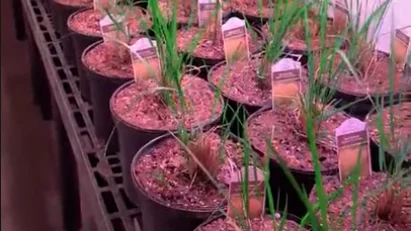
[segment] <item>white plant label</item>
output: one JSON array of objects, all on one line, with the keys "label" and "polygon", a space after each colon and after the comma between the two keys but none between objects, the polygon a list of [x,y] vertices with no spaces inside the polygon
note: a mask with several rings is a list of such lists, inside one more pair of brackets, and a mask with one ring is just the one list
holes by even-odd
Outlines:
[{"label": "white plant label", "polygon": [[[198,21],[199,27],[202,27],[208,24],[211,24],[208,26],[215,26],[215,16],[222,18],[221,17],[221,10],[217,9],[219,0],[198,0],[197,5],[198,3],[197,9],[198,17]],[[214,14],[219,14],[217,15]]]},{"label": "white plant label", "polygon": [[145,38],[139,38],[135,43],[130,46],[130,52],[131,56],[134,75],[135,80],[137,81],[142,79],[157,78],[161,75],[161,69],[158,52],[157,48],[156,41]]},{"label": "white plant label", "polygon": [[101,31],[103,39],[105,43],[118,40],[124,42],[125,42],[128,32],[128,28],[124,22],[124,17],[115,15],[113,17],[115,21],[114,23],[108,14],[104,18],[99,21]]},{"label": "white plant label", "polygon": [[301,63],[290,58],[283,58],[278,61],[271,66],[271,74],[272,96],[272,105],[274,109],[276,102],[281,102],[285,101],[289,102],[292,99],[297,97],[299,92],[301,92],[301,82],[302,68]]},{"label": "white plant label", "polygon": [[236,17],[231,17],[226,23],[222,25],[222,30],[225,54],[227,63],[237,60],[245,58],[249,58],[249,51],[247,31],[245,21],[240,19]]},{"label": "white plant label", "polygon": [[403,66],[406,64],[408,56],[410,55],[411,49],[411,37],[409,36],[401,30],[397,29],[395,32],[394,43],[394,47],[395,59],[397,63]]},{"label": "white plant label", "polygon": [[336,130],[335,134],[339,160],[339,174],[341,182],[351,175],[356,168],[358,162],[360,177],[365,177],[372,174],[371,160],[369,142],[369,136],[367,127],[366,123],[363,122],[355,118],[349,118],[342,123]]},{"label": "white plant label", "polygon": [[109,9],[117,4],[117,0],[93,0],[93,6],[94,10],[98,10],[102,12]]},{"label": "white plant label", "polygon": [[252,166],[248,166],[248,179],[244,179],[245,173],[245,166],[240,171],[236,171],[231,173],[231,180],[229,188],[229,196],[227,213],[229,217],[236,218],[239,216],[244,216],[245,207],[244,204],[243,189],[244,181],[248,181],[248,195],[249,219],[258,218],[264,215],[265,207],[265,193],[264,172],[261,170]]}]

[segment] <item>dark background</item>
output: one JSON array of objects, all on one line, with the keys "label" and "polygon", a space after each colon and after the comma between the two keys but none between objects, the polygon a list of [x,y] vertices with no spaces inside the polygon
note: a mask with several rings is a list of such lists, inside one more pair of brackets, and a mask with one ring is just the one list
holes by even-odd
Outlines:
[{"label": "dark background", "polygon": [[28,46],[26,41],[21,42],[16,40],[13,19],[12,2],[17,0],[1,0],[1,229],[8,231],[53,231],[62,230],[61,213],[59,194],[57,190],[56,167],[57,163],[52,132],[52,121],[42,121],[39,108],[33,105],[28,52]]}]

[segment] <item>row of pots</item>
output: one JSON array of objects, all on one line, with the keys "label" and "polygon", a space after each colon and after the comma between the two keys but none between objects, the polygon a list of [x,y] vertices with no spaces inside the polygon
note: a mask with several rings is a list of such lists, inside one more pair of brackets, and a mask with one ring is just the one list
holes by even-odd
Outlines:
[{"label": "row of pots", "polygon": [[[86,101],[93,102],[96,108],[104,108],[103,105],[107,105],[107,102],[113,91],[123,83],[132,78],[132,76],[122,76],[121,78],[113,76],[105,76],[98,71],[94,71],[92,67],[86,65],[84,58],[89,52],[91,50],[101,45],[101,37],[77,33],[71,30],[74,47],[75,60],[79,69],[80,83],[80,88],[82,95]],[[366,94],[358,95],[346,92],[344,90],[336,89],[335,98],[341,100],[341,104],[352,102],[360,98],[365,99],[353,106],[357,108],[360,108],[361,112],[356,111],[355,108],[349,108],[353,114],[363,116],[372,109],[372,104],[369,99],[366,99]],[[105,140],[111,133],[111,123],[103,118],[109,115],[108,107],[106,110],[97,112],[97,114],[106,116],[101,116],[95,120],[97,135]],[[238,104],[245,105],[248,113],[253,113],[256,109],[261,108],[261,104],[250,104],[243,102],[239,102],[233,99],[228,95],[224,95],[228,100],[230,106],[234,109],[238,108]],[[218,66],[224,65],[224,62],[220,60],[206,59],[194,57],[194,65],[202,66],[204,63],[208,66],[214,66],[212,70],[209,73]],[[69,20],[76,15],[86,11],[90,11],[90,9],[83,9],[70,16]],[[385,96],[385,100],[389,99],[388,92]],[[90,84],[95,86],[90,88]],[[108,80],[103,82],[102,79]],[[108,126],[108,130],[104,128]]]},{"label": "row of pots", "polygon": [[[88,84],[90,84],[90,97],[84,94],[93,104],[94,121],[96,129],[96,134],[106,142],[116,124],[117,133],[118,137],[112,137],[110,142],[109,151],[115,151],[119,148],[122,168],[124,173],[124,182],[128,196],[143,209],[143,228],[148,231],[167,230],[192,230],[210,216],[211,212],[194,211],[172,208],[157,198],[153,198],[138,181],[133,182],[135,174],[134,167],[141,157],[147,154],[160,142],[171,137],[171,135],[164,135],[168,129],[144,129],[128,121],[114,109],[116,100],[120,94],[130,88],[135,83],[128,78],[114,78],[110,76],[105,76],[91,69],[84,63],[84,56],[96,47],[102,44],[101,37],[95,36],[87,36],[76,33],[72,37],[75,55],[75,61],[79,67],[80,83],[83,93],[87,92]],[[301,203],[297,198],[295,191],[290,184],[276,162],[272,160],[270,170],[271,177],[270,182],[273,188],[282,190],[282,198],[288,197],[289,208],[302,208]],[[304,187],[307,191],[311,191],[314,181],[313,172],[292,170],[294,176]],[[244,107],[247,114],[256,113],[247,119],[251,120],[268,109],[252,105]],[[242,104],[225,96],[225,102],[237,109]],[[375,151],[379,147],[372,141],[374,167],[378,160],[378,156]],[[219,124],[221,115],[217,114],[207,125]],[[289,212],[301,215],[306,211],[297,209]],[[333,169],[329,172],[324,172],[325,175],[337,173],[338,169]],[[350,101],[354,100],[348,97],[359,97],[358,96],[341,96]],[[162,218],[162,222],[158,222],[158,217]],[[293,200],[297,204],[290,204]],[[115,122],[111,118],[113,117]]]},{"label": "row of pots", "polygon": [[[143,213],[142,223],[144,228],[151,231],[164,230],[192,230],[203,221],[207,220],[206,224],[212,223],[216,219],[221,221],[220,217],[216,218],[212,216],[219,209],[213,208],[209,210],[182,206],[183,205],[168,198],[161,198],[161,193],[154,191],[151,184],[157,180],[153,180],[148,183],[144,182],[144,176],[147,172],[143,171],[141,166],[147,164],[148,155],[155,155],[151,158],[158,160],[158,166],[170,159],[160,160],[161,147],[166,143],[175,140],[174,136],[169,134],[165,134],[150,141],[141,148],[134,157],[131,166],[130,171],[125,174],[130,174],[133,181],[138,202],[142,209]],[[301,202],[296,191],[281,168],[276,160],[270,158],[270,177],[269,182],[273,195],[273,199],[278,202],[276,208],[282,210],[286,208],[291,218],[292,214],[301,217],[307,212],[302,201]],[[304,191],[313,194],[315,182],[314,172],[312,166],[307,169],[295,165],[291,162],[287,162],[289,168],[293,176]],[[271,108],[263,108],[251,115],[248,120],[249,134],[256,130],[255,125],[260,118],[272,113]],[[373,170],[380,171],[379,164],[379,147],[375,136],[371,136],[370,144],[371,146],[371,158]],[[338,178],[338,167],[336,163],[333,167],[322,170],[323,177],[327,177],[333,179]],[[258,139],[258,136],[254,136],[251,140],[252,147],[258,156],[264,156],[265,148],[258,144],[258,142],[252,139]],[[394,158],[394,153],[387,152],[385,157],[388,163],[392,162]],[[408,104],[407,109],[409,113],[404,116],[410,116],[411,102],[402,102],[402,104]],[[381,178],[381,173],[373,173],[377,179]],[[402,167],[410,168],[410,161]],[[285,159],[288,154],[282,153],[281,157]],[[349,118],[347,114],[342,114],[342,117]],[[158,217],[162,217],[162,222],[158,222]],[[259,142],[266,142],[262,137]],[[231,139],[235,140],[236,136],[231,136]],[[262,126],[270,127],[269,123]],[[381,187],[377,185],[371,185],[372,187]],[[374,178],[370,177],[371,183]],[[203,230],[201,227],[197,230]]]},{"label": "row of pots", "polygon": [[[79,7],[72,7],[60,4],[56,1],[52,1],[56,6],[52,9],[58,9],[53,11],[54,20],[56,26],[62,35],[69,34],[69,36],[62,38],[63,46],[67,52],[65,52],[73,64],[76,64],[79,69],[80,85],[82,95],[86,101],[91,102],[90,90],[89,89],[89,84],[83,63],[81,59],[84,50],[93,43],[101,40],[101,35],[82,34],[82,33],[75,29],[70,28],[69,22],[77,15],[91,9],[82,9],[77,12],[74,11],[79,9]],[[365,116],[372,108],[372,104],[371,99],[367,98],[368,94],[364,93],[360,94],[351,92],[340,88],[335,90],[335,98],[341,101],[341,105],[361,99],[363,100],[347,110],[354,115],[361,117]],[[223,60],[219,59],[212,59],[196,57],[193,57],[193,65],[199,66],[203,66],[204,64],[209,67],[213,66]],[[255,25],[267,21],[267,17],[262,20],[258,20],[261,18],[250,15],[245,15],[236,11],[230,14],[233,16],[244,17]],[[384,92],[386,93],[372,95],[372,98],[383,98],[386,102],[389,98],[389,92]],[[285,53],[292,53],[306,56],[305,52],[300,50],[288,49],[286,48]],[[395,97],[399,96],[395,93]],[[306,60],[306,57],[301,59]]]},{"label": "row of pots", "polygon": [[[143,154],[147,154],[146,149],[152,148],[156,143],[166,138],[170,138],[170,134],[158,139],[154,139],[167,132],[164,130],[159,131],[142,129],[124,121],[119,115],[114,112],[113,107],[114,100],[118,94],[129,86],[134,84],[134,81],[115,82],[102,76],[93,75],[90,79],[92,85],[92,94],[97,96],[93,100],[94,107],[107,108],[110,100],[111,109],[110,116],[105,118],[103,117],[104,113],[95,108],[95,124],[100,123],[107,133],[111,132],[113,125],[108,125],[111,120],[111,114],[115,118],[119,141],[120,153],[122,168],[125,173],[125,177],[124,181],[127,193],[134,203],[138,203],[143,209],[143,222],[148,230],[167,230],[166,227],[178,228],[187,227],[191,228],[211,214],[207,213],[203,217],[196,213],[188,213],[170,208],[160,201],[151,197],[139,187],[136,191],[132,182],[132,175],[127,174],[134,171],[132,167],[138,161],[138,157]],[[281,198],[289,198],[289,200],[297,202],[296,204],[288,203],[291,208],[303,208],[297,197],[296,192],[290,184],[276,162],[272,161],[271,171],[270,175],[273,176],[271,183],[273,188],[282,190]],[[293,174],[297,181],[303,185],[306,191],[310,191],[315,182],[313,172],[293,170]],[[378,151],[378,146],[372,141],[373,157],[373,165],[376,169],[378,165]],[[165,219],[163,223],[152,221],[153,217],[160,215]],[[297,209],[290,212],[300,215],[305,214],[305,209],[301,210]],[[337,173],[338,169],[334,169],[323,173],[332,175]],[[261,112],[257,112],[248,119],[251,120]],[[140,150],[134,161],[132,159],[137,150]],[[255,107],[254,111],[246,110],[248,114],[259,110]],[[239,102],[231,101],[232,104],[241,105]],[[213,122],[213,124],[219,123],[217,118]],[[192,221],[188,218],[191,216],[196,218]],[[287,202],[282,199],[282,206]],[[184,217],[185,222],[182,222],[182,217]],[[95,89],[93,86],[100,86]],[[145,148],[140,148],[146,144]],[[227,102],[231,102],[227,98]],[[264,108],[262,111],[268,110]],[[130,165],[131,161],[134,164]]]},{"label": "row of pots", "polygon": [[[357,190],[353,189],[354,183],[350,183],[343,187],[337,177],[323,177],[324,190],[326,195],[330,195],[340,190],[343,192],[341,196],[327,203],[328,208],[327,215],[327,222],[320,222],[316,224],[300,225],[302,220],[288,213],[285,217],[285,222],[281,221],[284,214],[278,213],[272,215],[268,215],[255,219],[251,219],[248,224],[241,220],[235,225],[232,218],[228,218],[223,215],[212,216],[193,231],[235,230],[267,231],[276,230],[291,230],[295,231],[318,230],[364,230],[369,231],[373,230],[380,231],[392,230],[398,231],[409,230],[411,227],[411,212],[408,208],[411,201],[411,185],[399,186],[405,180],[392,180],[386,173],[375,173],[361,179],[357,186]],[[318,196],[314,188],[308,197],[310,202],[318,202]],[[357,193],[357,203],[362,205],[356,207],[354,216],[353,207],[353,196]],[[390,199],[387,199],[392,192],[397,194]],[[387,211],[393,211],[390,216],[385,216]],[[321,220],[318,213],[317,221]],[[281,222],[283,226],[280,229]]]}]

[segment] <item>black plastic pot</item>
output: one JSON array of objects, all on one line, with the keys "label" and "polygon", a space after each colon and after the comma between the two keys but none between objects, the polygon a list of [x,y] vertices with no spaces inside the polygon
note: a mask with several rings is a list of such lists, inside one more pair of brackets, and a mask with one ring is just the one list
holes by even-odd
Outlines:
[{"label": "black plastic pot", "polygon": [[[374,108],[375,102],[389,102],[391,93],[375,94],[371,95],[372,101],[368,98],[366,93],[361,94],[349,92],[342,89],[333,89],[329,88],[334,92],[335,90],[334,99],[340,100],[338,106],[342,106],[358,101],[355,105],[353,105],[346,109],[346,112],[355,117],[360,119],[364,119],[367,114]],[[394,93],[392,97],[397,101],[401,97],[402,93]],[[411,91],[411,84],[409,88]]]},{"label": "black plastic pot", "polygon": [[[300,55],[301,57],[300,61],[303,66],[306,66],[308,63],[308,56],[309,54],[307,50],[293,49],[289,47],[285,46],[284,49],[284,53],[292,54],[296,55]],[[341,48],[345,48],[347,45],[344,41],[343,44],[342,43]],[[317,51],[316,49],[314,52]]]},{"label": "black plastic pot", "polygon": [[[243,137],[243,126],[248,117],[253,113],[259,110],[263,105],[253,105],[236,101],[225,94],[221,91],[220,91],[225,100],[226,106],[226,110],[222,119],[222,124],[227,124],[231,123],[230,129],[232,133],[240,137]],[[211,80],[211,75],[215,69],[222,66],[226,64],[226,61],[221,61],[212,67],[208,73],[207,80],[216,90],[220,88],[214,84]]]},{"label": "black plastic pot", "polygon": [[[194,231],[199,231],[200,229],[201,228],[209,224],[218,219],[225,218],[226,216],[226,215],[219,213],[217,215],[213,216],[206,221],[204,222],[195,229]],[[288,213],[287,215],[286,213],[287,220],[293,221],[299,224],[301,220],[300,218],[292,214]],[[282,215],[283,213],[281,212],[277,212]]]},{"label": "black plastic pot", "polygon": [[284,49],[284,53],[292,54],[295,55],[299,55],[301,56],[300,61],[302,65],[302,66],[306,66],[308,62],[308,54],[306,50],[300,50],[290,49],[289,47],[285,46]]},{"label": "black plastic pot", "polygon": [[[303,66],[306,66],[308,62],[308,53],[307,49],[293,49],[289,47],[285,46],[284,47],[284,53],[289,54],[299,55],[301,56],[300,61]],[[258,25],[254,25],[262,31],[263,24],[256,24]],[[341,48],[345,48],[347,46],[347,42],[346,41],[342,44]],[[330,20],[333,20],[329,18],[328,20],[332,21]],[[265,34],[263,31],[262,33],[265,35]],[[268,21],[269,20],[265,21],[268,22]]]},{"label": "black plastic pot", "polygon": [[71,14],[80,9],[84,7],[85,6],[81,6],[75,5],[77,6],[69,5],[65,5],[55,0],[50,0],[52,17],[55,28],[60,35],[63,36],[68,33],[67,22],[67,20]]},{"label": "black plastic pot", "polygon": [[[288,208],[288,212],[295,215],[300,217],[304,216],[307,212],[307,210],[303,203],[300,199],[298,195],[297,191],[290,182],[288,178],[277,161],[270,157],[269,169],[270,167],[270,178],[269,182],[272,190],[278,190],[279,198],[279,209],[284,211],[287,204]],[[310,193],[315,184],[315,175],[314,171],[304,171],[297,169],[288,168],[291,173],[296,181],[305,192]],[[251,115],[247,120],[250,121],[261,113],[271,109],[271,105],[263,108]],[[334,175],[338,174],[338,167],[336,168],[321,172],[322,176],[330,175]],[[253,150],[263,156],[264,156],[264,153],[253,146]]]},{"label": "black plastic pot", "polygon": [[62,36],[60,37],[65,55],[67,59],[70,64],[75,64],[73,49],[73,43],[72,45],[71,35],[68,29],[67,23],[67,19],[69,18],[71,14],[84,7],[82,6],[77,6],[65,5],[60,3],[55,0],[51,0],[50,5],[51,3],[51,11],[53,22],[57,32]]},{"label": "black plastic pot", "polygon": [[92,9],[91,7],[87,7],[89,8],[84,8],[77,11],[70,15],[67,21],[67,27],[70,32],[74,49],[74,59],[78,69],[78,73],[80,80],[80,90],[82,98],[87,102],[91,102],[90,89],[89,85],[89,81],[86,75],[86,71],[84,66],[82,62],[82,56],[83,52],[87,47],[103,38],[101,36],[89,35],[83,34],[70,28],[68,22],[72,20],[73,17],[82,12]]},{"label": "black plastic pot", "polygon": [[[224,98],[227,108],[223,119],[222,124],[227,124],[231,123],[230,129],[232,133],[240,137],[243,137],[243,133],[244,129],[243,127],[248,117],[260,109],[267,106],[271,104],[271,101],[269,100],[261,105],[242,103],[244,102],[239,102],[227,95],[220,91]],[[210,69],[207,76],[207,81],[216,89],[220,88],[214,84],[211,80],[211,76],[214,70],[226,64],[226,61],[221,61]],[[290,54],[283,53],[279,58],[284,58],[288,57],[297,60],[297,57],[288,55]]]},{"label": "black plastic pot", "polygon": [[[93,119],[96,135],[105,145],[109,140],[108,147],[108,152],[114,152],[118,150],[118,145],[116,136],[116,132],[113,131],[114,125],[114,123],[111,116],[109,104],[113,92],[123,84],[129,81],[133,77],[126,77],[122,78],[109,76],[105,76],[91,69],[85,64],[84,59],[85,55],[91,50],[97,46],[103,43],[103,40],[94,43],[85,49],[81,56],[82,64],[85,72],[84,73],[89,82],[90,86],[90,98],[93,103]],[[114,133],[110,140],[109,139],[112,132]]]},{"label": "black plastic pot", "polygon": [[[150,141],[170,131],[161,129],[155,130],[141,128],[127,122],[122,119],[113,109],[114,100],[117,94],[122,90],[130,85],[134,83],[134,80],[128,82],[124,84],[115,91],[112,95],[110,102],[110,108],[113,119],[116,124],[116,128],[118,136],[118,141],[120,153],[119,157],[123,171],[128,173],[124,175],[124,184],[126,193],[129,197],[131,201],[137,205],[139,204],[138,197],[136,194],[131,177],[130,172],[130,164],[137,151]],[[207,128],[208,127],[219,123],[220,121],[221,114],[220,114],[211,119],[209,123],[200,125],[198,126]],[[223,101],[221,98],[221,104]]]},{"label": "black plastic pot", "polygon": [[[144,211],[142,215],[143,231],[173,231],[177,230],[182,231],[192,231],[203,222],[210,218],[211,215],[218,211],[218,208],[214,208],[209,210],[191,210],[184,208],[173,208],[156,198],[147,193],[147,192],[135,177],[134,168],[142,156],[146,155],[158,144],[165,140],[174,137],[170,134],[165,134],[156,138],[143,146],[132,159],[131,165],[130,176],[132,179],[133,187],[140,204],[139,205],[142,211]],[[157,219],[161,217],[161,222]],[[234,135],[232,138],[237,139]]]},{"label": "black plastic pot", "polygon": [[264,24],[269,21],[269,18],[267,17],[262,17],[253,15],[249,15],[242,12],[241,12],[235,8],[232,8],[232,15],[241,19],[243,19],[245,20],[252,25],[256,26],[260,26]]},{"label": "black plastic pot", "polygon": [[[384,154],[385,164],[381,170],[379,163],[380,156],[379,154],[380,146],[377,140],[371,138],[370,142],[370,146],[373,157],[375,157],[376,160],[372,162],[374,171],[393,171],[397,163],[395,161],[395,154],[393,153],[385,147],[383,148]],[[407,95],[405,95],[402,99],[402,101],[396,100],[393,105],[400,103],[401,102],[411,102],[411,97],[410,99],[411,94]],[[402,168],[407,169],[411,169],[411,159],[407,159],[409,160],[404,160],[404,161],[401,166]],[[371,115],[375,114],[378,108],[374,107],[367,115],[366,117],[366,121],[368,121],[368,119]],[[385,107],[389,107],[390,105],[388,102],[385,106]]]},{"label": "black plastic pot", "polygon": [[214,66],[220,62],[224,60],[225,59],[215,59],[198,57],[193,55],[189,55],[186,53],[184,54],[186,61],[186,63],[188,63],[194,66],[195,67],[199,68],[200,72],[200,77],[204,79],[207,75],[209,69]]},{"label": "black plastic pot", "polygon": [[[331,92],[335,92],[333,98],[339,101],[337,107],[341,107],[350,103],[357,102],[357,103],[349,107],[345,111],[349,114],[363,120],[368,113],[374,108],[375,102],[389,102],[391,93],[387,92],[382,94],[374,94],[369,96],[373,99],[371,101],[367,93],[356,93],[350,92],[346,90],[338,88],[333,88],[325,84],[322,86],[328,88]],[[393,96],[394,100],[398,100],[404,92],[411,91],[411,81],[400,92],[394,93]],[[406,68],[406,72],[411,80],[411,73],[409,72],[409,68]]]},{"label": "black plastic pot", "polygon": [[[133,3],[135,3],[135,6],[138,6],[142,8],[146,9],[148,5],[148,0],[133,0]],[[126,3],[129,1],[127,0],[122,1]]]},{"label": "black plastic pot", "polygon": [[[206,58],[200,57],[193,55],[188,54],[188,53],[183,51],[182,53],[184,56],[185,62],[191,65],[200,69],[200,74],[198,75],[204,79],[208,78],[207,77],[208,71],[214,66],[220,62],[224,60],[224,58],[222,59]],[[232,17],[232,15],[231,11],[222,16],[223,23],[224,22],[228,20],[228,19]],[[188,25],[184,23],[179,23],[178,28],[178,29],[182,29],[185,27],[199,26],[195,24],[191,25]],[[253,28],[256,32],[259,37],[262,38],[262,33],[255,28]],[[258,52],[261,52],[261,49],[259,49]]]},{"label": "black plastic pot", "polygon": [[[187,60],[187,62],[196,67],[200,68],[200,75],[203,79],[207,79],[208,78],[208,74],[211,68],[223,61],[225,61],[225,58],[221,59],[204,58],[186,54]],[[252,55],[257,54],[261,52],[264,48],[266,42],[264,37],[261,31],[256,27],[252,27],[253,30],[262,41],[262,43],[260,47]]]}]

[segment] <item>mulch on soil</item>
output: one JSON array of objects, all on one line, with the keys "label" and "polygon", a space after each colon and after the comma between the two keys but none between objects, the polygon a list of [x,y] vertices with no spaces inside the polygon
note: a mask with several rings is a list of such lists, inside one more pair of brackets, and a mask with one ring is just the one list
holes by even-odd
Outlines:
[{"label": "mulch on soil", "polygon": [[219,134],[212,132],[205,133],[211,147],[211,152],[218,152],[220,169],[217,175],[216,180],[221,188],[225,192],[219,192],[218,188],[209,180],[198,177],[193,178],[188,169],[187,162],[188,154],[176,139],[171,136],[157,144],[150,150],[142,156],[134,167],[135,171],[135,178],[143,188],[150,196],[159,200],[165,204],[175,208],[204,211],[210,211],[224,205],[226,200],[221,193],[227,193],[229,184],[231,177],[231,163],[238,167],[242,165],[242,149],[241,144],[229,139],[222,139]]}]

